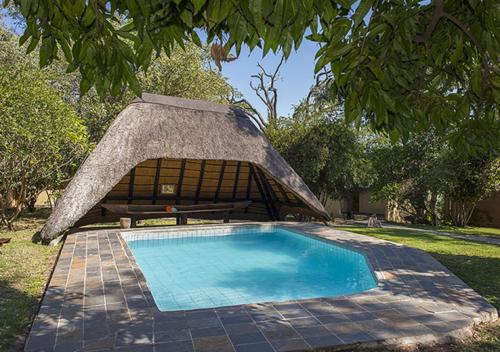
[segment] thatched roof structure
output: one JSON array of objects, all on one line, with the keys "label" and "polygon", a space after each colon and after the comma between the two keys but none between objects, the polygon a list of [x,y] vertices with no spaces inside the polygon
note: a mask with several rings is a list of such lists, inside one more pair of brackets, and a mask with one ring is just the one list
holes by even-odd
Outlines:
[{"label": "thatched roof structure", "polygon": [[[43,240],[52,239],[70,227],[99,222],[117,221],[120,216],[105,209],[101,204],[199,204],[246,200],[252,202],[248,208],[230,213],[231,219],[267,220],[281,220],[288,214],[305,214],[321,219],[329,219],[328,214],[322,205],[300,178],[254,125],[244,111],[235,107],[193,100],[148,94],[144,94],[142,99],[137,99],[125,108],[117,117],[95,149],[79,169],[61,196],[41,233]],[[203,218],[218,218],[221,214],[199,214]]]}]

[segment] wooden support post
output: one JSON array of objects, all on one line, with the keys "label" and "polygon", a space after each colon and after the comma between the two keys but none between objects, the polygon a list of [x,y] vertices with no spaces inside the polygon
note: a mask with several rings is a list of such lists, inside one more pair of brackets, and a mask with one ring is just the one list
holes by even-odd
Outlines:
[{"label": "wooden support post", "polygon": [[201,190],[202,182],[203,184],[204,172],[205,168],[206,160],[202,160],[200,169],[200,173],[195,197],[195,204],[198,204]]},{"label": "wooden support post", "polygon": [[187,216],[186,214],[182,214],[180,217],[180,224],[183,225],[187,225]]},{"label": "wooden support post", "polygon": [[161,168],[162,160],[160,157],[157,161],[155,177],[154,182],[154,187],[153,191],[152,204],[156,204],[157,199],[158,195],[159,181]]},{"label": "wooden support post", "polygon": [[270,206],[274,215],[275,220],[279,220],[279,212],[277,208],[275,203],[277,199],[264,173],[259,169],[257,169],[257,171],[261,180],[263,187],[267,197],[270,202]]},{"label": "wooden support post", "polygon": [[134,190],[135,174],[135,166],[130,172],[129,184],[128,197],[128,204],[132,203]]},{"label": "wooden support post", "polygon": [[214,203],[217,203],[219,199],[219,196],[220,190],[224,176],[224,174],[226,166],[226,160],[223,160],[222,163],[220,171],[220,173],[217,186],[216,191],[214,198]]},{"label": "wooden support post", "polygon": [[255,181],[260,194],[265,206],[269,216],[270,216],[271,220],[275,220],[274,214],[271,208],[269,203],[270,203],[267,197],[259,180],[258,175],[255,171],[253,165],[249,163],[250,166],[253,171],[252,172]]}]

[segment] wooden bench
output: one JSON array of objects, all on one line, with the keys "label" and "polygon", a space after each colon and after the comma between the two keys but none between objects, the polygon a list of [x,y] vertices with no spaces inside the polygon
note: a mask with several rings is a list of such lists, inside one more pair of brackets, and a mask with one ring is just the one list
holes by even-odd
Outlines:
[{"label": "wooden bench", "polygon": [[[191,214],[216,213],[224,213],[224,221],[226,224],[229,220],[229,216],[230,212],[247,208],[251,203],[251,201],[242,201],[238,202],[225,202],[205,204],[185,205],[149,205],[127,204],[100,204],[103,208],[121,216],[126,216],[131,218],[131,227],[135,227],[136,221],[139,218],[150,218],[159,217],[163,218],[168,217],[175,217],[177,225],[187,224],[187,217]],[[176,209],[176,211],[168,212],[165,208],[169,206]]]}]

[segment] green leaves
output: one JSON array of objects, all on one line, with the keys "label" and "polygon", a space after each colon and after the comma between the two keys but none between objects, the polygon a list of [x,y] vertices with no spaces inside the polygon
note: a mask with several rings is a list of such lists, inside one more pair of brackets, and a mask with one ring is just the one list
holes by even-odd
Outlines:
[{"label": "green leaves", "polygon": [[354,27],[356,28],[363,20],[373,6],[375,0],[361,0],[357,8],[353,17],[354,21]]},{"label": "green leaves", "polygon": [[[136,77],[139,69],[147,70],[155,56],[163,52],[170,55],[176,46],[184,46],[188,40],[202,46],[197,31],[206,31],[208,42],[219,41],[229,53],[233,48],[238,54],[244,44],[251,49],[260,47],[264,54],[281,51],[286,57],[301,44],[305,33],[318,45],[315,72],[331,69],[333,99],[346,102],[347,115],[359,123],[365,118],[374,127],[389,133],[396,128],[403,136],[412,131],[424,129],[430,124],[436,127],[463,128],[471,118],[489,122],[498,114],[499,88],[492,83],[499,76],[500,27],[498,23],[498,7],[494,1],[446,2],[446,16],[440,18],[437,26],[429,28],[435,9],[435,2],[354,0],[182,0],[168,1],[146,0],[109,0],[104,7],[100,1],[11,0],[26,20],[26,31],[20,39],[21,45],[28,43],[27,51],[39,49],[41,66],[48,65],[57,57],[60,48],[72,71],[77,68],[85,82],[82,87],[94,86],[102,96],[122,91],[127,86],[140,94]],[[448,98],[453,92],[460,95],[460,101]],[[356,91],[355,99],[347,98]],[[486,131],[476,131],[478,136]],[[358,105],[349,102],[356,100]]]}]

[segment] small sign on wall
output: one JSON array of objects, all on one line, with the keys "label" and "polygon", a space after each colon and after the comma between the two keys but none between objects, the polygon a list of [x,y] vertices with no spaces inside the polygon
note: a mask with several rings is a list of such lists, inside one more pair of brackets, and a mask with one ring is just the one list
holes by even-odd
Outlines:
[{"label": "small sign on wall", "polygon": [[160,190],[160,194],[165,195],[171,195],[176,193],[176,184],[161,184]]}]

